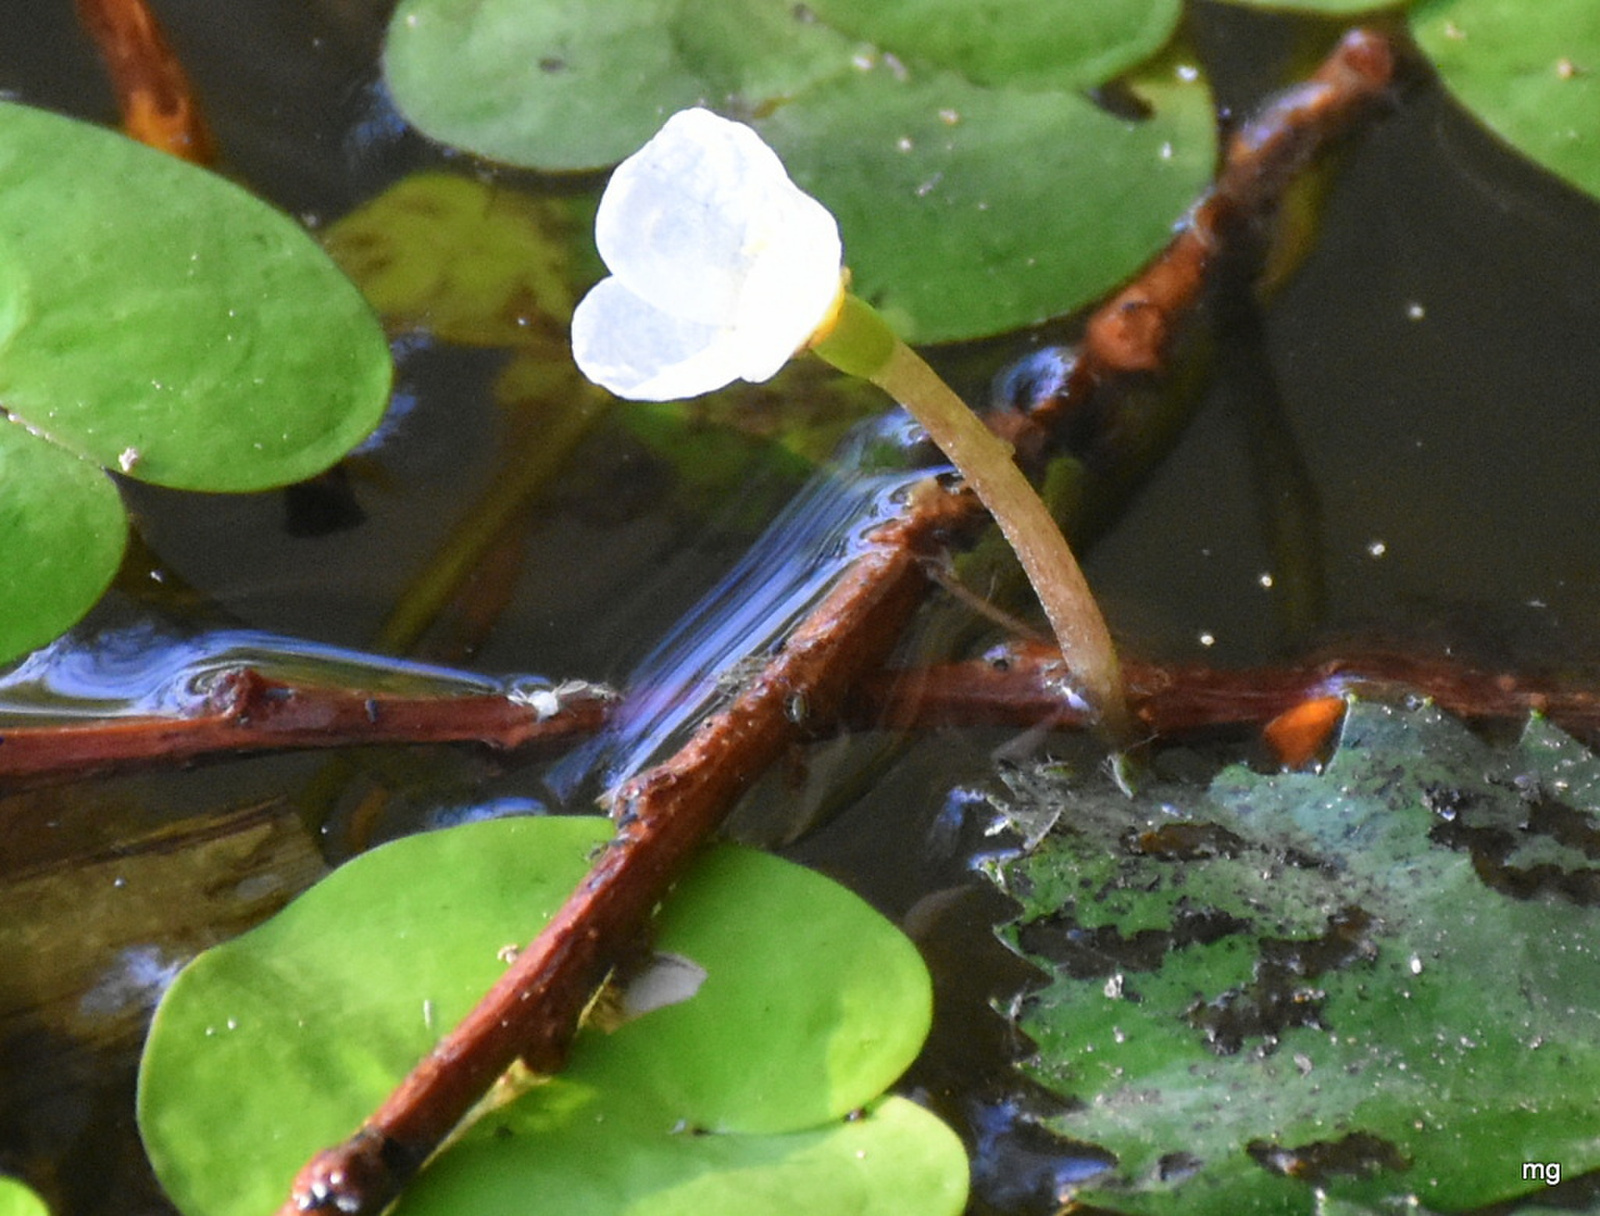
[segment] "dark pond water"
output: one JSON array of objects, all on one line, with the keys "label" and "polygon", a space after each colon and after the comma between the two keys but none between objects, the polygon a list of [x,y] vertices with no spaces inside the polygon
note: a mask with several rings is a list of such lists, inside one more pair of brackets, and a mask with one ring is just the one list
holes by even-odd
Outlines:
[{"label": "dark pond water", "polygon": [[[1526,169],[1425,84],[1351,148],[1332,181],[1318,240],[1297,275],[1266,307],[1259,343],[1228,352],[1181,444],[1088,554],[1088,573],[1129,649],[1147,657],[1249,664],[1284,653],[1283,577],[1266,543],[1250,421],[1268,403],[1281,411],[1306,468],[1299,492],[1318,506],[1320,526],[1301,559],[1321,572],[1326,610],[1300,646],[1356,637],[1582,675],[1600,654],[1600,465],[1600,208]],[[0,798],[0,940],[20,952],[0,990],[0,1168],[36,1179],[67,1214],[162,1211],[132,1133],[131,1081],[147,996],[185,953],[241,928],[314,874],[322,859],[296,830],[302,816],[326,823],[323,854],[498,799],[523,807],[550,796],[539,775],[458,751],[274,758],[62,787]],[[506,429],[488,394],[501,357],[414,341],[400,347],[399,407],[382,438],[334,489],[220,498],[128,488],[148,554],[76,635],[84,645],[120,636],[124,676],[171,659],[171,638],[196,628],[244,628],[325,644],[364,648],[494,466]],[[966,811],[1006,736],[973,731],[888,748],[875,735],[818,747],[803,782],[773,777],[762,787],[772,800],[827,820],[791,852],[859,889],[923,940],[938,980],[942,1010],[929,1055],[910,1081],[965,1128],[978,1149],[976,1210],[1028,1212],[1084,1163],[1033,1137],[1011,1118],[1022,1097],[1004,1065],[1015,1044],[985,1003],[1025,982],[1020,966],[991,944],[988,927],[1004,910],[966,877],[982,814]],[[544,490],[495,568],[425,636],[417,655],[491,671],[620,681],[748,548],[762,520],[777,515],[789,488],[752,486],[736,510],[689,510],[668,469],[614,427],[599,427]],[[387,4],[368,0],[167,0],[157,6],[205,101],[230,174],[314,226],[326,224],[415,168],[468,165],[408,133],[383,103],[375,65]],[[93,119],[115,121],[110,93],[67,3],[6,0],[0,86],[10,96]],[[1244,108],[1288,58],[1304,27],[1197,3],[1194,27],[1230,106]],[[197,847],[203,824],[223,818],[253,832],[243,853]],[[949,356],[978,386],[1015,351]],[[478,629],[474,605],[494,602],[493,628]],[[148,599],[151,568],[174,593]]]}]

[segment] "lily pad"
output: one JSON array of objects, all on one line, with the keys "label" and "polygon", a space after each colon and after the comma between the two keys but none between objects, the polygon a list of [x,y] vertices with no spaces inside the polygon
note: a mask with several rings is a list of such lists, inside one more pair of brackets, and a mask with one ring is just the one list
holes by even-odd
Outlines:
[{"label": "lily pad", "polygon": [[793,6],[762,0],[723,4],[612,0],[582,5],[491,0],[405,0],[391,25],[384,67],[401,111],[430,137],[500,160],[544,170],[594,169],[610,165],[640,146],[672,111],[702,102],[751,123],[784,159],[795,179],[839,216],[856,290],[888,312],[905,337],[924,343],[1001,332],[1066,312],[1105,291],[1165,243],[1173,223],[1209,177],[1216,153],[1209,93],[1193,68],[1167,64],[1130,82],[1150,114],[1137,120],[1096,107],[1084,90],[1142,60],[1171,35],[1178,6],[1157,0],[1097,5],[1087,21],[1083,5],[1056,0],[988,25],[981,45],[956,36],[987,9],[948,3]]},{"label": "lily pad", "polygon": [[1552,0],[1530,5],[1511,0],[1428,0],[1412,9],[1411,22],[1416,40],[1431,59],[1448,89],[1490,130],[1531,159],[1592,195],[1600,195],[1600,8],[1586,0]]},{"label": "lily pad", "polygon": [[[466,1210],[486,1216],[523,1216],[530,1194],[560,1195],[560,1210],[572,1216],[717,1216],[758,1212],[800,1216],[839,1212],[857,1216],[898,1216],[961,1212],[966,1195],[966,1167],[959,1140],[935,1117],[906,1099],[891,1097],[874,1102],[861,1117],[820,1128],[777,1135],[711,1136],[638,1125],[626,1102],[584,1103],[588,1095],[563,1082],[535,1102],[525,1101],[485,1119],[422,1176],[396,1209],[396,1216],[453,1216]],[[522,1152],[505,1152],[506,1143],[520,1143]],[[618,1152],[618,1139],[626,1139],[626,1152]]]},{"label": "lily pad", "polygon": [[126,518],[118,491],[101,467],[64,449],[43,441],[20,426],[8,425],[0,414],[0,551],[7,555],[0,567],[0,661],[43,645],[90,609],[118,570],[126,538]]},{"label": "lily pad", "polygon": [[1052,978],[1027,1004],[1020,1025],[1039,1045],[1031,1072],[1076,1104],[1051,1126],[1114,1152],[1118,1163],[1085,1187],[1085,1198],[1126,1212],[1306,1212],[1327,1200],[1390,1210],[1410,1204],[1446,1211],[1498,1202],[1533,1189],[1523,1163],[1556,1161],[1570,1176],[1600,1166],[1591,1098],[1600,1082],[1600,1015],[1591,996],[1600,984],[1600,761],[1551,726],[1535,720],[1518,748],[1497,751],[1433,708],[1406,710],[1355,703],[1325,773],[1264,775],[1238,767],[1222,771],[1206,793],[1158,782],[1132,800],[1099,784],[1036,773],[1016,796],[1020,806],[1056,805],[1064,814],[1038,851],[1000,866],[1000,880],[1026,907],[1008,937]]},{"label": "lily pad", "polygon": [[156,484],[188,489],[254,490],[299,480],[332,464],[375,426],[387,403],[390,364],[384,336],[359,294],[298,225],[229,182],[101,128],[12,103],[0,103],[0,538],[7,565],[0,583],[0,662],[59,634],[90,607],[115,573],[126,524],[105,467]]},{"label": "lily pad", "polygon": [[42,1199],[25,1184],[15,1179],[7,1177],[0,1177],[0,1216],[49,1216],[49,1209]]},{"label": "lily pad", "polygon": [[1159,50],[1171,36],[1182,6],[1177,0],[1122,0],[1086,5],[1077,0],[1041,0],[1022,6],[1007,0],[881,0],[868,6],[849,0],[813,0],[808,11],[842,34],[892,51],[900,60],[937,63],[977,84],[1050,89],[1095,87],[1138,65]]},{"label": "lily pad", "polygon": [[1077,91],[1012,91],[978,86],[953,73],[930,71],[903,76],[881,60],[795,99],[755,125],[781,154],[798,184],[830,207],[839,219],[856,292],[877,306],[908,341],[936,342],[1003,332],[1068,312],[1128,277],[1170,239],[1173,224],[1208,181],[1214,154],[1213,117],[1208,89],[1180,65],[1136,80],[1137,93],[1152,111],[1142,122],[1124,120],[1090,104]]},{"label": "lily pad", "polygon": [[[953,1135],[930,1116],[890,1100],[859,1126],[840,1120],[878,1095],[910,1063],[927,1031],[931,998],[927,974],[912,944],[850,892],[808,871],[759,853],[729,847],[709,854],[672,894],[660,917],[655,945],[706,970],[705,980],[690,999],[648,1012],[609,1032],[584,1030],[567,1069],[486,1117],[425,1171],[406,1204],[491,1212],[510,1187],[525,1205],[528,1185],[563,1196],[563,1211],[619,1210],[614,1195],[633,1187],[647,1207],[676,1193],[740,1195],[733,1172],[753,1171],[800,1202],[829,1186],[880,1203],[910,1187],[920,1211],[960,1211],[966,1164]],[[559,907],[610,830],[600,818],[491,820],[398,841],[351,862],[257,930],[201,956],[177,979],[158,1010],[140,1074],[140,1126],[158,1175],[181,1210],[193,1216],[272,1210],[309,1154],[347,1134],[504,970],[506,947],[524,941]]]},{"label": "lily pad", "polygon": [[155,484],[197,490],[254,490],[300,480],[329,466],[372,430],[386,406],[391,364],[382,332],[359,293],[294,221],[223,179],[109,131],[23,106],[0,104],[0,247],[12,272],[0,286],[0,400],[13,421],[87,459]]}]

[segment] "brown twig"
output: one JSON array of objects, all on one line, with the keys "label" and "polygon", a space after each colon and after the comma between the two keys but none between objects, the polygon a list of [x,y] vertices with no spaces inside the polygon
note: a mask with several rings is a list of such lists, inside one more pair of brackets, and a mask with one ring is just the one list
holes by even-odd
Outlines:
[{"label": "brown twig", "polygon": [[615,696],[602,687],[579,682],[521,691],[407,697],[325,686],[287,684],[248,666],[218,673],[198,699],[192,714],[0,728],[0,788],[102,774],[152,764],[182,764],[211,755],[360,744],[473,742],[499,750],[557,746],[591,734],[602,725]]},{"label": "brown twig", "polygon": [[98,46],[116,93],[125,133],[140,142],[197,164],[209,165],[216,159],[216,145],[196,100],[192,85],[145,0],[77,0],[78,21]]},{"label": "brown twig", "polygon": [[[1154,738],[1167,739],[1223,728],[1259,726],[1308,701],[1352,692],[1375,699],[1425,696],[1456,717],[1473,720],[1519,720],[1537,711],[1575,735],[1600,735],[1600,694],[1504,672],[1486,671],[1452,659],[1373,650],[1295,665],[1227,670],[1195,664],[1168,666],[1126,661],[1124,671],[1132,714]],[[857,688],[847,714],[851,722],[894,727],[1005,725],[1031,728],[1045,723],[1067,730],[1090,725],[1087,711],[1069,693],[1062,656],[1047,645],[1029,642],[998,647],[982,659],[905,671],[887,670],[866,678]]]},{"label": "brown twig", "polygon": [[[872,536],[870,544],[749,687],[726,709],[711,717],[677,756],[625,783],[613,797],[617,833],[569,901],[467,1019],[444,1039],[349,1141],[316,1155],[297,1178],[280,1216],[313,1211],[374,1215],[387,1205],[495,1079],[519,1056],[540,1071],[559,1066],[588,998],[615,958],[642,934],[653,909],[702,841],[719,824],[741,791],[791,743],[836,717],[852,684],[886,657],[923,595],[922,558],[982,518],[970,493],[946,491],[930,480]],[[1391,54],[1380,35],[1351,34],[1317,76],[1316,91],[1283,115],[1300,125],[1280,139],[1235,140],[1219,189],[1196,209],[1188,228],[1140,280],[1095,314],[1060,411],[1068,414],[1090,388],[1126,372],[1159,370],[1179,318],[1199,297],[1213,252],[1234,220],[1270,201],[1269,186],[1297,164],[1386,87]],[[1231,172],[1240,185],[1221,195]]]},{"label": "brown twig", "polygon": [[[291,685],[247,667],[222,672],[189,714],[0,728],[0,790],[159,765],[181,765],[209,757],[281,750],[392,744],[472,743],[503,752],[558,749],[601,729],[616,698],[603,687],[576,682],[537,692],[400,697],[324,686]],[[1516,721],[1535,711],[1585,739],[1600,737],[1600,693],[1508,672],[1487,671],[1452,658],[1422,656],[1390,650],[1359,650],[1300,664],[1227,670],[1199,664],[1168,665],[1125,660],[1125,677],[1132,716],[1151,737],[1167,741],[1197,732],[1259,726],[1306,701],[1351,693],[1377,698],[1426,696],[1457,718]],[[982,659],[907,669],[883,669],[853,684],[836,717],[837,724],[910,730],[989,725],[1075,729],[1093,727],[1091,716],[1071,689],[1068,667],[1048,644],[1031,639],[994,648]],[[836,719],[815,714],[818,729]]]}]

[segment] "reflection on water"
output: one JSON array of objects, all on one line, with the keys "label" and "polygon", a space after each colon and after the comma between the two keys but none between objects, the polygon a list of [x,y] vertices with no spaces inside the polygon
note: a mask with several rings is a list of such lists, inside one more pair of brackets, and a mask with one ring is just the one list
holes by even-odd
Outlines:
[{"label": "reflection on water", "polygon": [[[556,798],[565,805],[608,788],[678,748],[706,715],[732,696],[826,593],[843,570],[871,544],[870,531],[895,512],[894,500],[930,470],[904,467],[903,450],[907,437],[903,414],[865,422],[829,468],[818,473],[773,522],[741,560],[670,630],[629,676],[627,695],[602,735],[571,753],[545,779]],[[894,467],[885,468],[880,461],[886,450],[895,457]]]},{"label": "reflection on water", "polygon": [[255,630],[237,629],[187,631],[154,619],[94,633],[75,630],[25,658],[0,679],[0,716],[61,719],[180,715],[193,710],[217,673],[247,666],[285,682],[332,683],[378,692],[427,694],[507,692],[513,685],[524,690],[547,683],[530,677],[510,681],[437,665],[389,658]]}]

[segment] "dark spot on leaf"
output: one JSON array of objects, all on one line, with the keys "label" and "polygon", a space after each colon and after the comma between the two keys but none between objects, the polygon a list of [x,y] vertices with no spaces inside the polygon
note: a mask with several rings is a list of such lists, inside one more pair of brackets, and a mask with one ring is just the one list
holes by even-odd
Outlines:
[{"label": "dark spot on leaf", "polygon": [[1338,874],[1342,868],[1339,864],[1292,847],[1285,847],[1277,854],[1286,865],[1299,869],[1318,872],[1330,875]]},{"label": "dark spot on leaf", "polygon": [[1196,1001],[1183,1013],[1184,1020],[1191,1026],[1203,1032],[1207,1046],[1219,1055],[1236,1055],[1248,1039],[1261,1039],[1264,1054],[1275,1050],[1280,1036],[1287,1029],[1303,1026],[1315,1029],[1326,1029],[1320,1018],[1325,992],[1308,986],[1258,978],[1247,984],[1233,988],[1208,1001]]},{"label": "dark spot on leaf", "polygon": [[568,65],[565,59],[557,56],[547,56],[539,59],[538,64],[540,71],[550,74],[558,73],[566,70]]},{"label": "dark spot on leaf", "polygon": [[1423,790],[1423,804],[1437,817],[1447,822],[1453,822],[1464,812],[1479,801],[1478,795],[1465,790],[1435,786],[1429,786]]},{"label": "dark spot on leaf", "polygon": [[1327,972],[1342,969],[1358,962],[1370,962],[1377,957],[1377,946],[1369,934],[1374,919],[1362,909],[1351,906],[1329,917],[1327,930],[1321,937],[1308,940],[1286,939],[1264,939],[1262,943],[1261,968],[1274,968],[1296,977],[1314,978]]},{"label": "dark spot on leaf", "polygon": [[1128,836],[1123,843],[1129,852],[1167,860],[1184,861],[1215,857],[1236,857],[1246,845],[1243,839],[1225,827],[1214,823],[1175,822]]},{"label": "dark spot on leaf", "polygon": [[1352,1132],[1335,1141],[1316,1141],[1290,1148],[1259,1140],[1250,1141],[1245,1149],[1257,1163],[1270,1172],[1315,1183],[1338,1177],[1365,1177],[1384,1170],[1400,1171],[1409,1168],[1410,1162],[1391,1141],[1367,1132]]},{"label": "dark spot on leaf", "polygon": [[1517,867],[1509,860],[1517,849],[1539,835],[1592,859],[1600,859],[1600,833],[1589,815],[1534,788],[1515,822],[1506,813],[1473,815],[1479,803],[1454,791],[1439,792],[1429,789],[1423,799],[1440,819],[1429,832],[1430,840],[1444,847],[1469,853],[1476,874],[1487,887],[1520,901],[1550,894],[1584,907],[1600,906],[1600,867],[1566,867],[1550,862]]},{"label": "dark spot on leaf", "polygon": [[[1025,953],[1050,960],[1074,978],[1093,979],[1124,972],[1145,972],[1159,969],[1168,951],[1193,944],[1207,944],[1250,928],[1247,921],[1210,909],[1196,909],[1179,905],[1171,930],[1145,929],[1125,937],[1115,926],[1082,927],[1071,914],[1061,913],[1024,924],[1018,931],[1018,944]],[[1139,999],[1131,992],[1123,993],[1129,999]]]},{"label": "dark spot on leaf", "polygon": [[1600,861],[1600,830],[1592,816],[1540,791],[1532,800],[1529,810],[1528,830],[1547,835],[1559,843],[1581,853],[1589,859]]},{"label": "dark spot on leaf", "polygon": [[1236,986],[1211,999],[1194,1001],[1183,1013],[1185,1022],[1204,1033],[1207,1046],[1220,1055],[1235,1055],[1249,1039],[1261,1039],[1263,1053],[1274,1051],[1283,1032],[1294,1027],[1329,1029],[1322,1019],[1325,992],[1305,982],[1328,972],[1375,959],[1378,951],[1368,932],[1374,922],[1368,913],[1352,906],[1330,917],[1326,933],[1314,939],[1263,939],[1253,979],[1247,984]]},{"label": "dark spot on leaf", "polygon": [[1159,929],[1144,929],[1126,937],[1114,926],[1083,927],[1071,916],[1059,915],[1040,919],[1020,927],[1017,936],[1018,944],[1025,954],[1049,960],[1075,979],[1089,979],[1106,976],[1122,971],[1153,971],[1160,966],[1169,945],[1170,933]]},{"label": "dark spot on leaf", "polygon": [[1164,1183],[1178,1183],[1186,1180],[1202,1169],[1203,1163],[1201,1159],[1187,1152],[1175,1151],[1164,1155],[1157,1161],[1156,1172],[1158,1180]]}]

